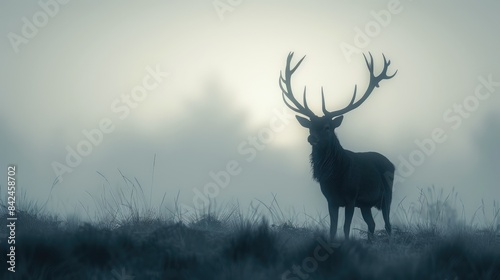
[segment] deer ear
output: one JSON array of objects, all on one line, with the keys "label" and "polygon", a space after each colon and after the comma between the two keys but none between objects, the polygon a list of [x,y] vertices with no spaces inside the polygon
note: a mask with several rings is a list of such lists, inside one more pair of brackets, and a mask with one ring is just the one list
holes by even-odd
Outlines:
[{"label": "deer ear", "polygon": [[309,128],[310,126],[310,120],[307,119],[297,115],[296,114],[296,118],[300,124],[302,126],[306,128]]},{"label": "deer ear", "polygon": [[341,124],[343,120],[344,116],[339,116],[341,117],[338,117],[332,120],[331,123],[334,128],[339,127]]}]

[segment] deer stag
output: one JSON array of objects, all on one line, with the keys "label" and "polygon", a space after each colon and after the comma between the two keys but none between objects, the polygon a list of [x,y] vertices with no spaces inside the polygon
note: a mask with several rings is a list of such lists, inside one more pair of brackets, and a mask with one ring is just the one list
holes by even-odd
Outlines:
[{"label": "deer stag", "polygon": [[291,80],[292,75],[304,60],[305,56],[293,67],[290,66],[293,56],[293,52],[287,56],[285,73],[280,72],[279,82],[284,102],[291,110],[306,117],[296,116],[298,123],[309,130],[308,142],[312,145],[312,152],[310,158],[312,167],[313,177],[320,184],[321,190],[328,203],[330,219],[330,238],[333,242],[337,231],[338,215],[339,207],[345,207],[345,220],[344,229],[345,239],[349,238],[350,227],[355,207],[360,208],[363,218],[368,226],[370,240],[374,232],[375,224],[371,211],[372,206],[382,210],[386,231],[390,236],[391,228],[389,216],[392,197],[392,189],[395,167],[387,158],[377,152],[354,152],[343,149],[335,133],[335,129],[341,125],[344,114],[360,106],[370,95],[382,80],[390,79],[396,75],[397,71],[392,75],[387,75],[387,70],[390,63],[383,54],[384,65],[380,74],[375,76],[373,58],[370,52],[370,61],[364,56],[370,75],[370,81],[365,93],[359,100],[355,102],[356,96],[357,84],[354,88],[354,94],[349,104],[343,109],[332,111],[326,110],[323,88],[321,89],[322,99],[322,109],[324,116],[320,117],[313,113],[307,104],[305,86],[303,96],[303,105],[295,98],[292,91]]}]

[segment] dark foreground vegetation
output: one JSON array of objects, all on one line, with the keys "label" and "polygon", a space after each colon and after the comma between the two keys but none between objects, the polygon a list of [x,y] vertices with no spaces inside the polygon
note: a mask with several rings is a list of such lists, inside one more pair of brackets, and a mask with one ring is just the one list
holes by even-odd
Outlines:
[{"label": "dark foreground vegetation", "polygon": [[[205,214],[189,217],[181,217],[182,210],[171,211],[169,218],[161,218],[148,210],[140,210],[136,203],[118,199],[113,202],[96,198],[98,213],[108,215],[96,216],[96,222],[84,223],[79,220],[48,215],[35,206],[19,212],[16,230],[16,273],[6,271],[6,230],[0,230],[3,268],[0,273],[0,279],[113,279],[117,280],[136,279],[305,279],[500,279],[500,235],[496,225],[498,210],[495,205],[495,226],[481,227],[457,223],[455,215],[446,200],[426,199],[427,205],[421,204],[419,220],[399,205],[393,216],[406,216],[406,223],[395,223],[392,236],[388,237],[384,231],[377,231],[374,241],[369,242],[363,228],[355,229],[359,235],[350,241],[339,241],[333,244],[327,243],[327,225],[305,223],[300,226],[283,218],[279,219],[279,206],[275,200],[269,205],[261,204],[267,214],[268,223],[260,214],[244,215],[237,208],[221,211],[209,211]],[[119,211],[118,204],[131,211],[126,215]],[[1,220],[6,221],[5,205],[2,205]]]},{"label": "dark foreground vegetation", "polygon": [[[391,238],[380,232],[372,243],[362,239],[329,245],[324,232],[283,225],[273,227],[263,223],[256,225],[244,225],[238,228],[226,228],[220,221],[208,218],[196,224],[171,223],[151,220],[130,222],[111,230],[87,224],[67,229],[56,221],[22,214],[20,218],[17,240],[17,265],[15,275],[2,269],[1,279],[220,279],[500,279],[500,237],[495,231],[479,230],[466,230],[452,234],[441,233],[436,229],[406,230],[395,230]],[[6,244],[2,243],[2,252],[6,252]]]}]

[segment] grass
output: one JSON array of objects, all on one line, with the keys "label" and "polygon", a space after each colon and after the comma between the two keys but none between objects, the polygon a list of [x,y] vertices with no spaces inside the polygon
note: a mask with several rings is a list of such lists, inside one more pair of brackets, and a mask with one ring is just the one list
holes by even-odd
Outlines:
[{"label": "grass", "polygon": [[[188,213],[179,205],[177,196],[172,209],[165,208],[163,199],[159,207],[153,207],[151,200],[137,180],[133,180],[121,175],[130,193],[123,190],[113,192],[108,184],[99,196],[88,194],[94,203],[93,207],[84,207],[89,223],[74,217],[62,218],[44,211],[45,204],[28,203],[19,211],[16,229],[16,273],[12,274],[4,269],[0,273],[0,279],[270,279],[500,279],[500,235],[498,231],[498,209],[495,203],[492,216],[480,228],[474,220],[482,213],[487,220],[484,204],[478,210],[472,220],[467,222],[457,209],[458,196],[453,192],[446,194],[433,188],[422,190],[420,198],[416,203],[406,205],[404,201],[393,205],[394,231],[390,237],[383,231],[377,231],[374,241],[368,243],[365,230],[359,229],[358,238],[348,241],[327,242],[327,217],[310,218],[307,222],[300,224],[294,218],[283,213],[274,194],[270,202],[256,201],[243,211],[238,203],[221,207],[213,202],[203,211]],[[1,203],[1,220],[6,220],[5,203]],[[2,253],[7,251],[7,243],[1,242]],[[5,253],[0,260],[5,264]]]}]

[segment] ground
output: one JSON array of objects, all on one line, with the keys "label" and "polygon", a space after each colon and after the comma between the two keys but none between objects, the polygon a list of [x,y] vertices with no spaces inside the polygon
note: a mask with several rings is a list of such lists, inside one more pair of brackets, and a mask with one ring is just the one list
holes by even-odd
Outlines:
[{"label": "ground", "polygon": [[[17,247],[15,274],[2,269],[0,279],[230,279],[464,279],[500,279],[500,234],[494,230],[465,227],[457,227],[452,230],[431,226],[400,227],[395,224],[393,233],[390,237],[383,231],[378,231],[374,240],[369,242],[364,232],[352,241],[339,240],[333,243],[328,242],[325,229],[300,227],[285,223],[278,225],[261,220],[253,223],[246,220],[220,219],[209,214],[189,223],[168,220],[137,218],[110,226],[96,224],[61,221],[55,216],[45,216],[19,212],[16,241]],[[3,253],[7,249],[4,241],[1,245]]]}]

